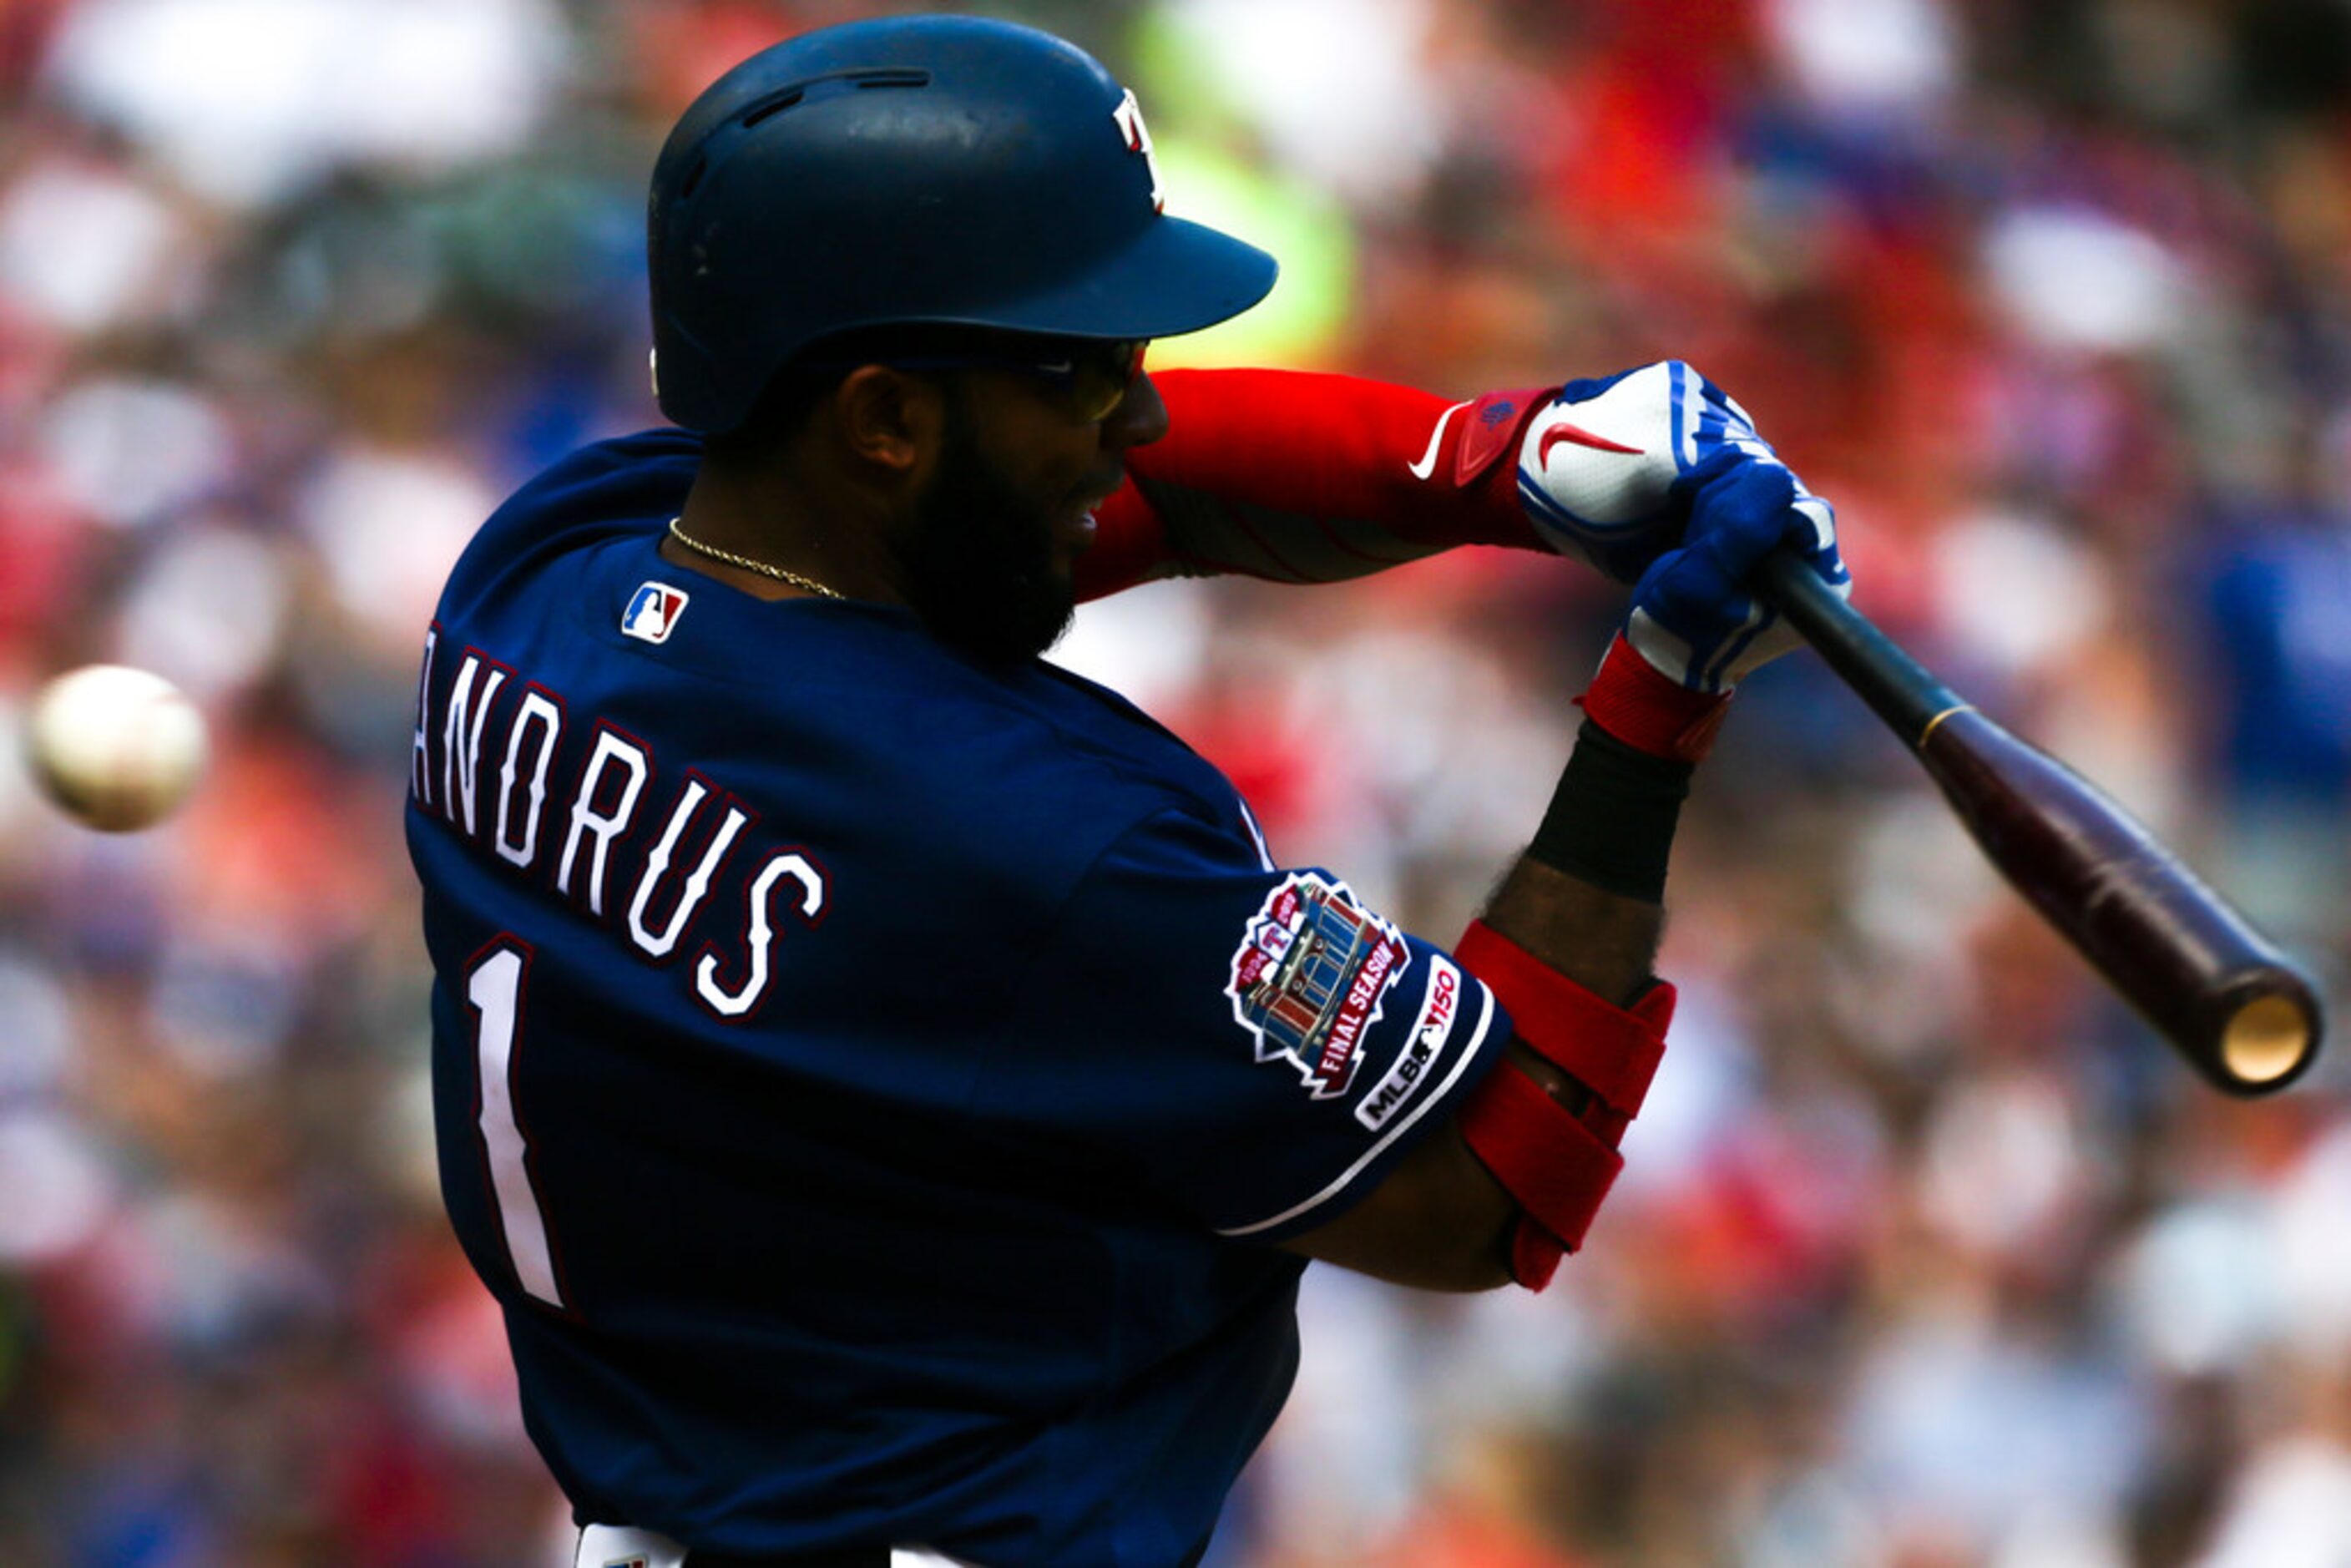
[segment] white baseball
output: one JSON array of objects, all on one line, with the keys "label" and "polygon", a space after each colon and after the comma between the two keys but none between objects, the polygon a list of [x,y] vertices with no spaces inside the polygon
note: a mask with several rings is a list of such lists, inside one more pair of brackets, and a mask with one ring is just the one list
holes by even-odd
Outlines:
[{"label": "white baseball", "polygon": [[195,706],[172,684],[152,673],[122,665],[94,664],[57,676],[36,694],[27,721],[26,750],[37,783],[53,801],[84,825],[105,831],[128,831],[150,826],[172,812],[189,796],[203,770],[209,748],[206,723]]}]

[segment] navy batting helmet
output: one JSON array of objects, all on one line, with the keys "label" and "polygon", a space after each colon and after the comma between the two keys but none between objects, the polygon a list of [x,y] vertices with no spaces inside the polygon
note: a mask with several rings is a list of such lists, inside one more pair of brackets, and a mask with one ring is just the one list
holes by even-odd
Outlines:
[{"label": "navy batting helmet", "polygon": [[815,340],[855,329],[901,324],[963,325],[1077,338],[1140,339],[1194,331],[1250,308],[1270,289],[1277,267],[1265,253],[1215,230],[1165,214],[1149,140],[1133,97],[1083,50],[1033,28],[974,17],[914,16],[852,23],[810,32],[762,51],[728,71],[690,107],[668,138],[652,180],[649,242],[658,400],[668,419],[708,434],[740,426],[774,373]]}]

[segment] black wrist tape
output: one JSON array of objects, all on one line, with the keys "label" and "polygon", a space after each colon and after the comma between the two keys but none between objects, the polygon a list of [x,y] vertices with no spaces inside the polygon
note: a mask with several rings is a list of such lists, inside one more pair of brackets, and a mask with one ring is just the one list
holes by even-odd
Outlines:
[{"label": "black wrist tape", "polygon": [[1670,850],[1681,805],[1687,796],[1695,764],[1658,757],[1617,740],[1587,717],[1547,810],[1526,852],[1527,857],[1619,895],[1648,903],[1661,903]]}]

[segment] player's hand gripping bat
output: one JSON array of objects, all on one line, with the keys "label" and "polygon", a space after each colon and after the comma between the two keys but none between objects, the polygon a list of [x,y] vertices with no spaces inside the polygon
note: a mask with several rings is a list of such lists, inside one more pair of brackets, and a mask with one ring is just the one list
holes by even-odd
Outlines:
[{"label": "player's hand gripping bat", "polygon": [[1968,706],[1793,556],[1783,551],[1765,559],[1749,580],[1916,754],[1992,863],[2204,1077],[2231,1094],[2255,1095],[2281,1089],[2302,1073],[2316,1054],[2324,1030],[2320,1006],[2309,979],[2244,917],[2095,786]]}]

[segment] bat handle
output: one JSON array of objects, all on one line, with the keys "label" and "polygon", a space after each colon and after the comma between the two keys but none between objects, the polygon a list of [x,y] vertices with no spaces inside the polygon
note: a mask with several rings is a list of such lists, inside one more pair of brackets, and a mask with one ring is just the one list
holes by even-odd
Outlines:
[{"label": "bat handle", "polygon": [[1915,752],[1921,748],[1938,725],[1954,714],[1972,708],[1827,584],[1794,551],[1783,549],[1764,559],[1750,573],[1748,581]]}]

